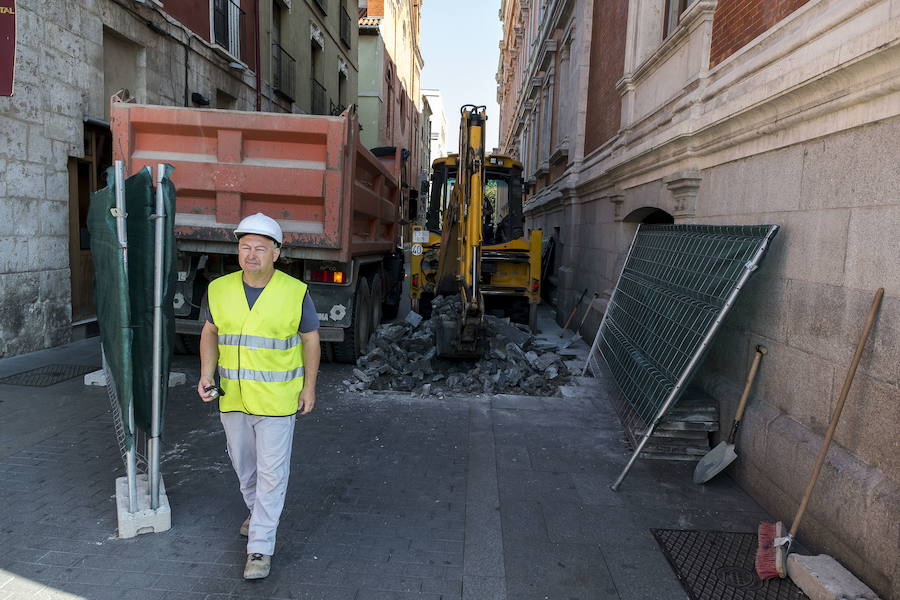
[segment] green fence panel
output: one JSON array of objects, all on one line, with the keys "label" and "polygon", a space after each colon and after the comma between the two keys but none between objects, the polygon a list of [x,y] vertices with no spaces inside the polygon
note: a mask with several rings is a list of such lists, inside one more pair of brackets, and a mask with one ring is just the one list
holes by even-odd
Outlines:
[{"label": "green fence panel", "polygon": [[[750,264],[759,251],[763,253],[778,230],[776,225],[739,226],[666,225],[642,225],[636,235],[589,357],[588,366],[596,375],[602,370],[601,359],[621,390],[618,409],[629,434],[639,433],[650,425],[678,383],[701,358],[702,343],[730,306],[726,302],[736,289],[743,273],[756,268]],[[680,387],[679,396],[687,385]]]},{"label": "green fence panel", "polygon": [[[88,217],[88,226],[91,236],[91,250],[96,276],[95,295],[103,349],[113,381],[110,389],[119,408],[116,423],[123,451],[132,448],[135,433],[129,429],[127,415],[133,406],[135,429],[151,432],[153,381],[153,326],[155,225],[156,199],[149,170],[143,170],[125,180],[125,197],[127,244],[127,264],[117,236],[116,220],[111,210],[115,208],[114,169],[110,168],[106,176],[110,186],[92,194]],[[165,215],[164,221],[162,322],[162,339],[160,432],[163,428],[168,386],[168,378],[174,342],[175,244],[174,234],[175,190],[169,176],[173,168],[167,164],[162,184]]]},{"label": "green fence panel", "polygon": [[[130,177],[126,183],[127,226],[129,250],[128,273],[132,338],[134,416],[136,427],[145,432],[151,432],[153,380],[153,340],[155,229],[156,196],[148,177],[146,187],[129,187]],[[174,230],[175,196],[174,187],[168,177],[173,168],[167,165],[166,176],[163,181],[164,203],[165,208],[164,233],[162,320],[163,325],[161,375],[160,416],[164,416],[168,387],[167,382],[174,342],[174,317],[173,300],[175,289],[175,253]]]},{"label": "green fence panel", "polygon": [[[109,391],[118,405],[116,424],[123,451],[132,449],[134,442],[134,431],[130,430],[127,416],[133,405],[133,368],[132,355],[133,333],[131,327],[131,317],[126,253],[118,241],[116,219],[112,211],[116,208],[115,192],[115,176],[112,168],[106,173],[109,186],[92,194],[88,215],[88,226],[91,242],[91,252],[95,273],[95,299],[102,346],[107,365],[107,376],[113,379],[107,382]],[[150,188],[150,175],[143,171],[125,181],[126,194],[142,188]]]}]

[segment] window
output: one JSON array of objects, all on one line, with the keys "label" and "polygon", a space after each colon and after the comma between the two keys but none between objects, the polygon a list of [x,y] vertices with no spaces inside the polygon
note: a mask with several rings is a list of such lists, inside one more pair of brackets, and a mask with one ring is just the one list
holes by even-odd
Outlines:
[{"label": "window", "polygon": [[223,48],[236,59],[244,61],[242,53],[242,41],[245,29],[245,13],[235,0],[213,0],[213,35],[215,43]]},{"label": "window", "polygon": [[340,18],[340,40],[347,48],[351,48],[351,38],[352,24],[350,16],[345,7],[342,7]]},{"label": "window", "polygon": [[389,67],[386,74],[387,85],[386,100],[385,98],[386,110],[385,131],[388,137],[389,141],[393,139],[393,136],[391,132],[392,120],[393,96],[393,89],[392,72]]},{"label": "window", "polygon": [[347,76],[341,71],[338,78],[338,100],[340,111],[343,112],[347,105]]},{"label": "window", "polygon": [[321,82],[321,77],[322,49],[314,40],[311,44],[311,76],[310,87],[311,91],[310,114],[328,114],[328,109],[326,89]]},{"label": "window", "polygon": [[688,0],[666,0],[665,12],[664,17],[663,39],[667,38],[675,29],[678,25],[680,20],[680,16],[691,2]]},{"label": "window", "polygon": [[273,0],[272,45],[272,82],[274,91],[281,94],[291,100],[294,100],[294,75],[296,64],[295,59],[281,46],[282,16],[283,9],[279,0]]}]

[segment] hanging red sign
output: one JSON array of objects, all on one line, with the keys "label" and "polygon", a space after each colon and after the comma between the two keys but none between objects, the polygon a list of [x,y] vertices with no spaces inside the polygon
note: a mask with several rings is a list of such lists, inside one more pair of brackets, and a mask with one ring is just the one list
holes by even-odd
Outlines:
[{"label": "hanging red sign", "polygon": [[16,13],[15,0],[0,0],[0,96],[11,96],[13,92],[13,83],[15,66],[16,44]]}]

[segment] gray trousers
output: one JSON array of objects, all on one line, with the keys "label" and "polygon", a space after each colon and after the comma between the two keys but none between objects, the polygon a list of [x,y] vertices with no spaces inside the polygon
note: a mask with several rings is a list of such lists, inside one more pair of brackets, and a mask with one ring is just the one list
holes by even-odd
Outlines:
[{"label": "gray trousers", "polygon": [[284,505],[290,470],[290,462],[293,434],[296,416],[272,417],[248,415],[240,412],[227,412],[220,415],[226,435],[229,456],[240,483],[240,489],[251,516],[247,548],[247,553],[257,553],[270,555],[274,553],[277,526]]}]

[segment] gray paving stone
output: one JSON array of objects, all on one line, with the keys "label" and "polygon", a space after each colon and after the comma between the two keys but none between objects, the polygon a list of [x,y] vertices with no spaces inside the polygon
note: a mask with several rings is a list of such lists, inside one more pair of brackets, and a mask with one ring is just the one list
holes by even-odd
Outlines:
[{"label": "gray paving stone", "polygon": [[519,596],[513,595],[507,595],[509,590],[509,585],[504,578],[496,577],[465,576],[462,583],[462,600],[480,600],[488,598],[510,598],[518,600]]},{"label": "gray paving stone", "polygon": [[[325,364],[317,411],[298,422],[289,488],[270,579],[247,583],[240,578],[247,544],[235,531],[246,514],[228,459],[217,414],[199,403],[189,386],[173,388],[164,439],[162,469],[173,512],[172,531],[117,540],[112,482],[122,471],[104,390],[66,384],[53,387],[53,402],[32,390],[12,388],[2,406],[4,423],[17,430],[40,426],[40,435],[0,435],[0,549],[0,600],[67,597],[209,600],[224,598],[351,600],[402,598],[494,600],[542,598],[683,598],[683,592],[647,529],[660,526],[753,527],[763,514],[726,476],[699,490],[692,485],[688,466],[639,461],[618,494],[607,488],[628,457],[621,444],[621,430],[599,387],[586,398],[455,397],[441,400],[389,394],[369,395],[346,394],[333,383],[345,378],[346,367]],[[196,358],[178,357],[175,367],[196,380]],[[48,413],[63,422],[46,424]]]}]

